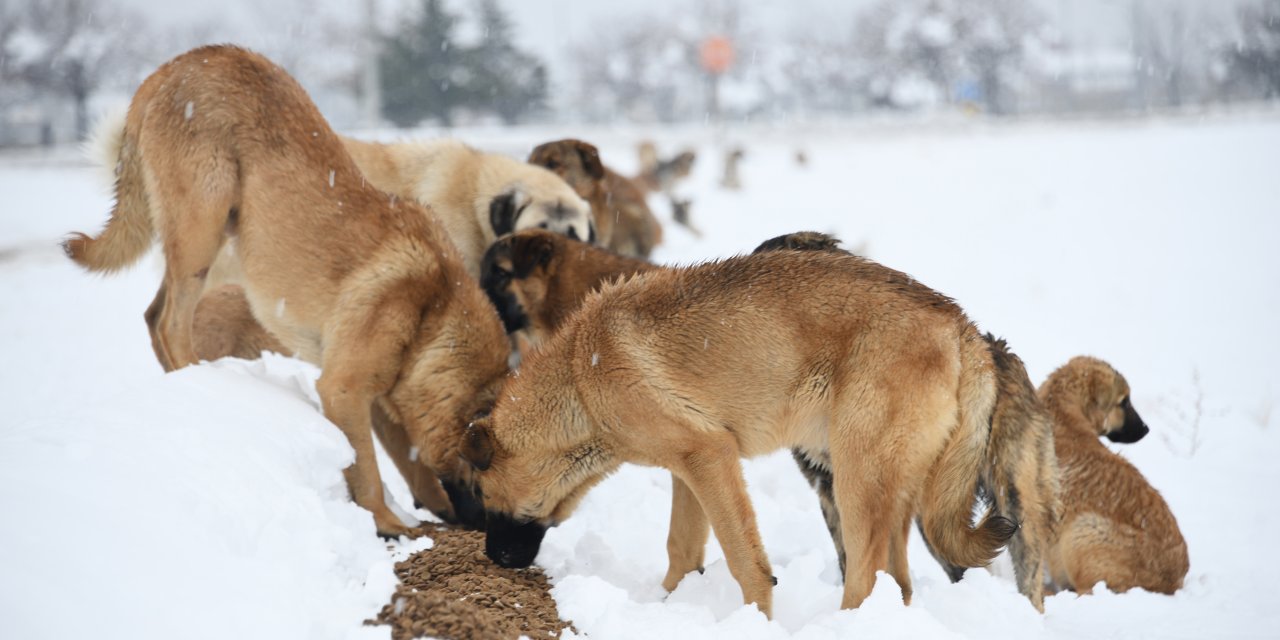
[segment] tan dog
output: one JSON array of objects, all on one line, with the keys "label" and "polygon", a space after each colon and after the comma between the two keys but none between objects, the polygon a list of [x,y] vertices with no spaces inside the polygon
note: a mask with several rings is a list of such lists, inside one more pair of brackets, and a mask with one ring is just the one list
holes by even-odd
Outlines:
[{"label": "tan dog", "polygon": [[469,273],[476,279],[479,275],[479,262],[486,248],[500,235],[527,228],[543,228],[589,242],[596,242],[597,235],[590,205],[562,180],[547,170],[498,154],[482,152],[455,140],[426,140],[386,144],[343,138],[343,142],[361,171],[376,188],[430,206],[461,253]]},{"label": "tan dog", "polygon": [[1090,594],[1094,585],[1103,580],[1111,591],[1122,592],[1135,587],[1171,595],[1181,587],[1189,566],[1188,549],[1169,506],[1133,465],[1098,442],[1100,435],[1120,444],[1139,441],[1149,430],[1131,403],[1128,383],[1113,367],[1096,358],[1076,357],[1050,375],[1039,389],[1040,398],[1053,416],[1055,445],[1062,474],[1063,521],[1058,542],[1048,557],[1050,576],[1056,586]]},{"label": "tan dog", "polygon": [[582,197],[590,203],[599,237],[597,244],[623,255],[647,258],[662,238],[661,225],[648,206],[644,192],[629,179],[601,164],[596,146],[576,139],[565,139],[542,144],[535,148],[528,159],[529,163],[544,167],[560,176]]},{"label": "tan dog", "polygon": [[978,567],[991,559],[1017,527],[1009,520],[989,512],[975,528],[971,523],[974,495],[999,391],[992,356],[986,342],[953,302],[898,272],[860,258],[824,252],[776,251],[685,268],[654,270],[611,285],[590,296],[551,339],[528,356],[519,375],[508,380],[491,415],[469,427],[461,452],[476,468],[489,512],[486,551],[501,566],[528,566],[536,554],[545,530],[568,517],[588,490],[624,462],[666,467],[675,477],[666,589],[701,564],[709,526],[714,529],[745,598],[770,614],[772,581],[738,460],[788,446],[829,458],[839,510],[861,516],[841,520],[844,548],[849,551],[843,607],[857,607],[871,590],[876,570],[886,570],[909,592],[905,537],[913,514],[920,514],[928,540],[950,563]]},{"label": "tan dog", "polygon": [[162,361],[173,369],[197,362],[192,320],[211,264],[228,238],[235,238],[234,267],[242,273],[245,294],[255,321],[284,348],[324,368],[317,385],[325,416],[341,428],[355,450],[355,464],[344,472],[354,500],[372,513],[379,533],[396,536],[409,531],[386,506],[371,439],[371,415],[377,403],[402,425],[427,464],[448,477],[464,477],[468,471],[456,463],[461,425],[491,402],[506,372],[507,343],[494,310],[465,271],[461,257],[430,213],[414,202],[392,202],[365,179],[301,87],[281,69],[259,55],[229,45],[195,49],[163,65],[144,82],[133,98],[120,140],[115,208],[106,229],[95,239],[78,233],[64,244],[69,257],[90,270],[111,272],[137,261],[157,234],[165,254],[165,276],[155,311],[154,342]]},{"label": "tan dog", "polygon": [[[986,462],[980,474],[980,493],[997,503],[997,510],[1022,523],[1011,545],[1020,587],[1034,603],[1042,600],[1043,555],[1051,543],[1058,512],[1056,467],[1053,456],[1051,428],[1020,361],[1001,342],[987,335],[1001,392],[997,398],[996,419],[991,435]],[[535,346],[549,338],[589,294],[618,279],[664,267],[623,257],[553,234],[532,230],[503,237],[487,251],[482,267],[482,286],[495,304],[509,332],[525,330]],[[842,574],[846,564],[839,513],[835,499],[829,456],[792,449],[796,463],[816,492],[837,552]],[[850,256],[831,235],[815,232],[797,232],[765,240],[753,253],[784,250],[821,251]],[[1016,486],[1021,483],[1037,487],[1035,492],[998,494],[993,487]],[[951,578],[958,581],[965,570],[938,557]],[[903,594],[909,603],[909,590]]]}]

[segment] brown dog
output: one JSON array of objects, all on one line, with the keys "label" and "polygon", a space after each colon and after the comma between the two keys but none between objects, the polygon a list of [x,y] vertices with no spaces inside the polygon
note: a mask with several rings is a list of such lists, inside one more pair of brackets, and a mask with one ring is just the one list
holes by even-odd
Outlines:
[{"label": "brown dog", "polygon": [[597,243],[617,253],[628,256],[647,257],[662,238],[661,225],[648,206],[644,192],[631,181],[603,165],[594,146],[576,139],[564,139],[543,144],[535,148],[528,159],[529,163],[544,167],[560,176],[582,197],[590,203],[599,239]]},{"label": "brown dog", "polygon": [[409,531],[386,507],[370,434],[374,404],[382,402],[436,471],[453,478],[468,473],[457,464],[457,436],[468,419],[491,402],[506,373],[507,343],[493,308],[466,273],[460,256],[432,216],[415,202],[392,202],[365,179],[301,87],[286,72],[259,55],[229,45],[195,49],[163,65],[142,84],[131,103],[119,149],[115,208],[108,226],[97,239],[78,234],[64,244],[69,257],[92,271],[115,271],[137,260],[158,234],[166,260],[161,299],[154,305],[157,353],[173,369],[197,362],[192,321],[210,266],[229,237],[235,238],[234,258],[254,320],[289,351],[324,368],[317,385],[325,416],[341,428],[356,452],[355,463],[345,473],[354,500],[372,513],[380,534],[399,535]]},{"label": "brown dog", "polygon": [[907,593],[911,589],[905,549],[907,529],[913,514],[920,514],[928,540],[948,561],[961,566],[983,566],[1017,528],[1011,521],[989,512],[976,527],[970,524],[974,497],[998,394],[995,367],[986,342],[953,302],[898,272],[860,258],[826,252],[774,251],[691,267],[648,271],[591,294],[553,337],[527,357],[520,376],[509,378],[491,415],[470,426],[461,451],[476,468],[489,513],[486,552],[502,566],[525,566],[532,562],[546,528],[566,519],[589,489],[625,461],[667,468],[675,475],[667,589],[701,564],[709,526],[714,528],[746,600],[770,613],[772,582],[738,459],[790,446],[829,460],[840,512],[860,516],[841,520],[844,548],[849,551],[843,607],[857,607],[870,592],[876,570],[887,569]]},{"label": "brown dog", "polygon": [[1056,586],[1088,594],[1096,583],[1104,580],[1108,589],[1121,593],[1135,587],[1171,595],[1181,587],[1189,566],[1188,549],[1169,506],[1133,465],[1098,442],[1100,435],[1120,444],[1139,441],[1149,430],[1131,403],[1129,386],[1125,378],[1107,363],[1091,357],[1076,357],[1050,375],[1039,389],[1040,398],[1053,416],[1055,448],[1062,473],[1063,519],[1059,539],[1048,558],[1050,576]]},{"label": "brown dog", "polygon": [[[997,384],[1001,387],[985,465],[980,475],[980,492],[985,499],[997,501],[997,509],[1023,524],[1011,542],[1020,588],[1035,603],[1042,601],[1043,552],[1050,546],[1057,516],[1057,478],[1052,449],[1052,432],[1020,361],[999,341],[988,335],[986,339],[996,366]],[[534,345],[550,337],[589,294],[616,280],[660,268],[648,262],[626,258],[546,232],[526,231],[502,238],[491,247],[482,265],[482,285],[497,307],[509,332],[525,329]],[[820,505],[836,548],[842,574],[846,564],[839,513],[835,498],[829,457],[797,448],[791,451],[798,466],[818,494]],[[797,232],[765,240],[753,253],[772,251],[821,251],[850,256],[833,236],[817,232]],[[964,569],[934,554],[954,581],[961,579]],[[1021,484],[1037,487],[1035,491],[999,493],[993,487]],[[903,596],[910,601],[909,590]]]}]

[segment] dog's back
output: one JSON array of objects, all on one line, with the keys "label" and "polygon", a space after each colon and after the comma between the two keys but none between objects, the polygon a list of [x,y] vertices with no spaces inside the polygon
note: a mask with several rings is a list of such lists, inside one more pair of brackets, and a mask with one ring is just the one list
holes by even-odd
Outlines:
[{"label": "dog's back", "polygon": [[1174,516],[1165,501],[1132,464],[1103,445],[1097,438],[1127,431],[1145,435],[1146,428],[1129,401],[1127,382],[1109,365],[1097,359],[1080,357],[1057,369],[1042,385],[1038,393],[1053,417],[1055,449],[1062,474],[1063,515],[1058,543],[1048,559],[1051,577],[1058,586],[1088,593],[1098,581],[1105,581],[1108,588],[1116,592],[1138,587],[1161,593],[1173,593],[1181,587],[1189,566],[1187,548]]}]

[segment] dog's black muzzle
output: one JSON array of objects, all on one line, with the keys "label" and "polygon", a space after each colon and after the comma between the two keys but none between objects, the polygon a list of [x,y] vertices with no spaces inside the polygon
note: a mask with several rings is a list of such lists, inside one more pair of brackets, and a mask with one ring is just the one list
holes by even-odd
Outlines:
[{"label": "dog's black muzzle", "polygon": [[485,550],[487,556],[494,562],[503,568],[525,568],[532,564],[539,550],[541,542],[547,530],[546,526],[536,521],[519,522],[507,514],[490,511],[487,515]]},{"label": "dog's black muzzle", "polygon": [[1108,439],[1116,443],[1136,443],[1149,433],[1149,429],[1132,405],[1129,399],[1125,398],[1122,404],[1125,419],[1121,429],[1107,434]]}]

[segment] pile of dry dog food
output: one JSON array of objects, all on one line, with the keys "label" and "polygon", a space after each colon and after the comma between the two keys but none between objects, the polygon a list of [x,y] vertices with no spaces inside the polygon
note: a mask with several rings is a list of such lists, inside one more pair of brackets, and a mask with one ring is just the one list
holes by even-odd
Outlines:
[{"label": "pile of dry dog food", "polygon": [[498,567],[484,556],[484,533],[425,523],[424,532],[433,539],[435,545],[397,564],[395,570],[400,582],[391,602],[369,624],[391,624],[393,639],[398,640],[427,636],[448,639],[513,639],[523,635],[533,639],[559,637],[563,629],[572,627],[560,619],[545,575],[537,568],[515,570]]}]

